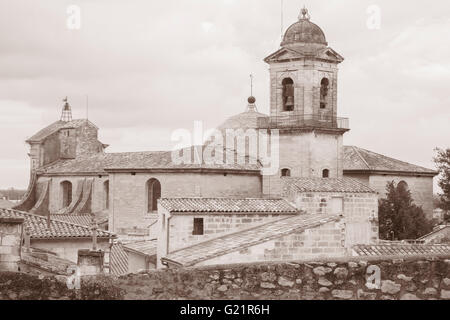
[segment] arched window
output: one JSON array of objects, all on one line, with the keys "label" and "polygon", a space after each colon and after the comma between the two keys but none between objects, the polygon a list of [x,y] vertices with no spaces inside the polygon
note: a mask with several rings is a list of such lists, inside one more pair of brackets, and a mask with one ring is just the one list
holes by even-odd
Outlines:
[{"label": "arched window", "polygon": [[408,185],[405,181],[401,181],[397,184],[397,188],[399,189],[408,190]]},{"label": "arched window", "polygon": [[109,209],[109,180],[108,180],[104,182],[103,186],[104,204],[104,209]]},{"label": "arched window", "polygon": [[327,169],[324,169],[322,172],[322,177],[325,178],[329,178],[329,173],[331,172]]},{"label": "arched window", "polygon": [[147,211],[148,213],[157,211],[157,202],[158,200],[161,196],[161,186],[160,182],[156,179],[151,179],[147,181],[146,189],[147,193]]},{"label": "arched window", "polygon": [[320,107],[321,109],[325,109],[327,106],[327,100],[329,88],[329,81],[327,78],[323,78],[321,81],[320,96]]},{"label": "arched window", "polygon": [[289,177],[291,176],[291,172],[290,169],[284,168],[286,169],[282,169],[281,172],[281,177]]},{"label": "arched window", "polygon": [[71,204],[72,200],[72,183],[69,181],[65,181],[61,182],[62,201],[62,208],[66,208],[67,207]]},{"label": "arched window", "polygon": [[292,79],[290,78],[286,78],[282,81],[283,93],[282,91],[283,105],[283,111],[293,111],[294,109],[294,83]]}]

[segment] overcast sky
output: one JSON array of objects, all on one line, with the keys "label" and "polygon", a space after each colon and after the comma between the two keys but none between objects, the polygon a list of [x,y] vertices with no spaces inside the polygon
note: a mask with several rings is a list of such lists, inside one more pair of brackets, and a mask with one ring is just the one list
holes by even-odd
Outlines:
[{"label": "overcast sky", "polygon": [[[100,128],[100,140],[110,145],[108,152],[170,149],[174,143],[170,141],[171,133],[178,128],[192,129],[194,120],[204,121],[206,129],[214,127],[230,116],[244,111],[249,93],[249,73],[255,76],[255,94],[259,111],[269,113],[269,82],[268,67],[262,59],[279,48],[281,28],[281,0],[168,0],[161,1],[73,0],[48,0],[44,1],[0,0],[0,188],[11,187],[24,188],[28,186],[29,170],[28,148],[24,141],[43,127],[59,119],[63,97],[68,96],[73,109],[74,118],[86,118],[86,95],[89,95],[89,119]],[[361,147],[419,165],[434,168],[432,161],[434,147],[449,147],[450,92],[450,3],[446,0],[421,1],[303,0],[284,0],[284,30],[296,20],[303,3],[308,7],[312,20],[324,30],[329,45],[346,59],[340,66],[338,104],[338,115],[350,118],[351,131],[345,135],[344,143]],[[72,31],[67,26],[67,7],[73,4],[81,8],[81,29]],[[369,29],[367,8],[376,4],[381,10],[381,29]]]}]

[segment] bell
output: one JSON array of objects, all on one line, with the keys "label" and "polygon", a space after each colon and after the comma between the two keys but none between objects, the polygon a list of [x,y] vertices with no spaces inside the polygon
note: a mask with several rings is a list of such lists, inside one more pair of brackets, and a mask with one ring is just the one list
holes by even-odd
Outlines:
[{"label": "bell", "polygon": [[288,96],[286,100],[285,106],[288,107],[293,107],[294,105],[294,97],[292,96]]}]

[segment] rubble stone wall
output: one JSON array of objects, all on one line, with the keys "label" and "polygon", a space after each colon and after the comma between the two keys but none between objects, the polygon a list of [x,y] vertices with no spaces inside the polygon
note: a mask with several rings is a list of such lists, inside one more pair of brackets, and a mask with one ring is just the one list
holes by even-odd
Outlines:
[{"label": "rubble stone wall", "polygon": [[388,257],[372,259],[348,259],[313,262],[247,264],[243,265],[215,266],[191,269],[170,269],[138,274],[132,274],[116,278],[100,276],[81,279],[81,290],[71,290],[67,288],[65,276],[41,277],[9,272],[0,272],[0,299],[178,299],[292,299],[296,300],[317,299],[349,300],[353,299],[366,300],[450,299],[450,256],[418,257],[406,259]]}]

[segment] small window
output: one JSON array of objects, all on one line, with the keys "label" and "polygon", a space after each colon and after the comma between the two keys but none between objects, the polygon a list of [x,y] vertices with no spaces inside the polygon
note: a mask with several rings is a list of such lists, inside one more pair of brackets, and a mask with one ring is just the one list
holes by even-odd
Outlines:
[{"label": "small window", "polygon": [[293,111],[294,109],[294,83],[292,79],[290,78],[286,78],[282,81],[283,93],[282,91],[283,107],[283,111]]},{"label": "small window", "polygon": [[61,183],[62,193],[62,208],[66,208],[67,207],[71,204],[72,200],[72,183],[68,181],[65,181]]},{"label": "small window", "polygon": [[282,169],[281,172],[281,177],[290,177],[291,175],[291,171],[289,169],[285,168],[286,169]]},{"label": "small window", "polygon": [[325,109],[327,106],[327,102],[329,87],[329,81],[327,78],[323,78],[321,82],[320,95],[320,107],[321,109]]},{"label": "small window", "polygon": [[322,177],[325,178],[329,178],[329,173],[330,173],[328,169],[324,169],[322,173]]},{"label": "small window", "polygon": [[109,209],[109,180],[107,181],[105,181],[103,185],[104,195],[104,209]]},{"label": "small window", "polygon": [[161,186],[160,182],[156,179],[149,179],[151,180],[147,181],[146,187],[147,199],[147,211],[148,213],[155,212],[158,210],[157,205],[158,199],[162,198],[161,197]]},{"label": "small window", "polygon": [[193,235],[203,235],[204,233],[204,229],[203,218],[194,218],[193,223]]}]

